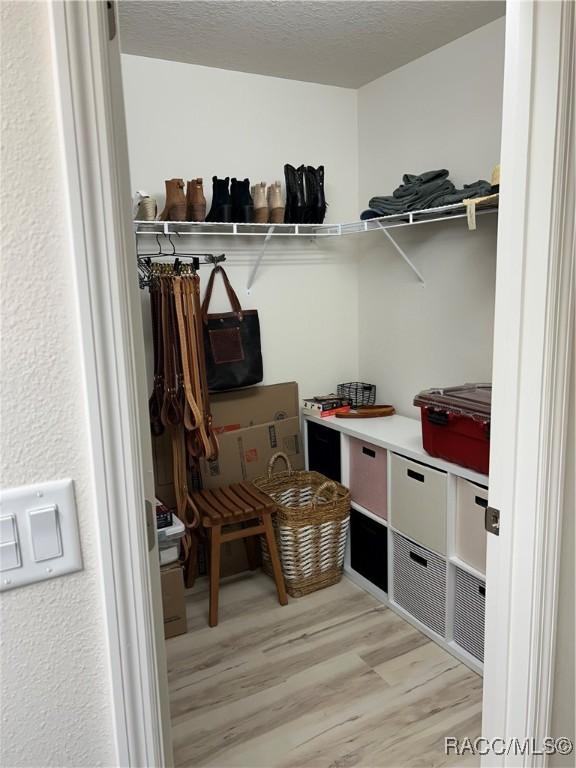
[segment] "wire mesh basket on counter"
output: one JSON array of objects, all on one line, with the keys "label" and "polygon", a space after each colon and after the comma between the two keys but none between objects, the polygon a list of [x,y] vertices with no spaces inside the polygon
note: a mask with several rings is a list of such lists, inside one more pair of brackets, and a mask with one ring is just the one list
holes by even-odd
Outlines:
[{"label": "wire mesh basket on counter", "polygon": [[[293,470],[288,457],[282,453],[277,453],[270,461],[267,475],[253,480],[254,485],[273,499],[277,506],[273,519],[277,544],[288,594],[293,597],[300,597],[336,583],[342,578],[344,557],[350,514],[350,493],[345,487],[316,472]],[[264,571],[270,575],[272,571],[269,553],[265,539],[261,536],[261,548]],[[280,457],[286,462],[287,471],[273,473],[274,464]]]},{"label": "wire mesh basket on counter", "polygon": [[374,405],[376,397],[376,385],[360,382],[351,382],[349,383],[338,384],[337,389],[337,395],[343,399],[347,399],[351,402],[351,406],[355,409],[361,406],[370,405]]}]

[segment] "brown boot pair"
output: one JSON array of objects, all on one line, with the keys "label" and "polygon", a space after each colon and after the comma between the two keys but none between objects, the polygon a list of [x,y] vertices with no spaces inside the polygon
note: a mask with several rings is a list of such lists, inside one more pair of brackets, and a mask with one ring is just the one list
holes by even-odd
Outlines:
[{"label": "brown boot pair", "polygon": [[204,221],[206,216],[206,201],[203,192],[203,180],[199,178],[188,181],[186,195],[184,195],[184,181],[180,178],[174,178],[165,181],[166,193],[166,199],[165,206],[159,218],[162,221]]},{"label": "brown boot pair", "polygon": [[284,222],[284,207],[281,190],[281,184],[278,180],[266,188],[266,183],[262,182],[252,187],[251,191],[254,202],[254,223],[271,223],[275,224]]}]

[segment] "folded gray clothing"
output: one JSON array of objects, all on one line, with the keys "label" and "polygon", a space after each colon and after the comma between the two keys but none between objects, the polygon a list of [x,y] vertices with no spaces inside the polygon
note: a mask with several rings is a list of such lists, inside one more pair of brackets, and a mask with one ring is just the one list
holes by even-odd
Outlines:
[{"label": "folded gray clothing", "polygon": [[490,183],[484,180],[480,180],[470,185],[464,185],[463,189],[457,189],[450,193],[441,196],[435,204],[437,206],[442,206],[460,203],[465,199],[469,199],[486,196],[492,193],[492,188]]},{"label": "folded gray clothing", "polygon": [[467,198],[479,197],[490,193],[491,186],[488,182],[481,180],[466,186],[459,191],[448,178],[449,172],[443,168],[439,170],[426,172],[417,176],[413,174],[404,174],[403,179],[403,184],[394,191],[392,196],[377,196],[370,199],[368,207],[382,215],[389,215],[457,203]]}]

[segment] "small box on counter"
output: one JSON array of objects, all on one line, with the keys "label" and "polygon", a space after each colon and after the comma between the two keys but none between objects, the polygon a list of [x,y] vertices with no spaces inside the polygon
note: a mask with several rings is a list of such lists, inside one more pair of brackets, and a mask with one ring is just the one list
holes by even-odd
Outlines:
[{"label": "small box on counter", "polygon": [[307,398],[303,400],[303,408],[310,411],[315,415],[321,417],[326,417],[334,415],[338,413],[344,413],[350,411],[350,401],[332,394],[324,396],[318,396],[311,398]]},{"label": "small box on counter", "polygon": [[164,634],[167,639],[187,632],[187,623],[183,576],[181,564],[171,564],[160,568],[161,580],[161,587],[163,607],[164,625]]}]

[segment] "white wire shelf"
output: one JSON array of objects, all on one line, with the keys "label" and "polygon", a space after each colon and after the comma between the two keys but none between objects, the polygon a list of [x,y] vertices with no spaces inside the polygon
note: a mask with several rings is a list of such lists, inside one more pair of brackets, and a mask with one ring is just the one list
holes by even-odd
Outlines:
[{"label": "white wire shelf", "polygon": [[[461,219],[468,217],[468,207],[463,204],[456,204],[344,223],[322,224],[271,224],[207,222],[134,221],[136,235],[174,234],[179,235],[273,237],[334,237],[435,222]],[[498,212],[497,201],[485,204],[479,203],[476,207],[476,215]]]},{"label": "white wire shelf", "polygon": [[398,228],[443,221],[453,221],[466,218],[469,229],[476,229],[476,217],[480,215],[498,213],[498,196],[494,195],[483,201],[466,205],[462,203],[396,214],[346,223],[324,224],[272,224],[205,222],[134,221],[135,236],[185,236],[240,237],[263,238],[247,283],[247,291],[251,288],[268,245],[272,237],[306,238],[311,239],[337,237],[376,231],[381,231],[424,286],[424,277],[397,242],[389,230]]}]

